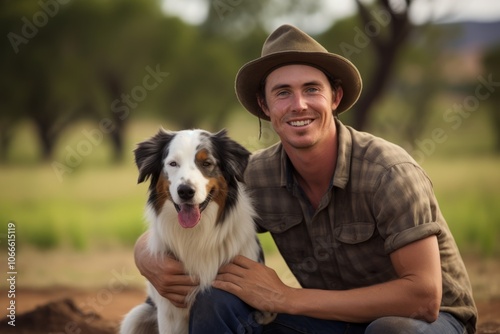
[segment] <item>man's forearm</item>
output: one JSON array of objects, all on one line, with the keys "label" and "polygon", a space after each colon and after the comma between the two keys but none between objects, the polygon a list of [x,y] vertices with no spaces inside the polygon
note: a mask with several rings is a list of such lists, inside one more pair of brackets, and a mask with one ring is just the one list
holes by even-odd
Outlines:
[{"label": "man's forearm", "polygon": [[442,296],[442,285],[441,270],[438,246],[436,237],[432,236],[412,243],[395,251],[391,255],[391,261],[399,278],[386,282],[366,287],[342,291],[331,291],[298,289],[289,291],[287,303],[294,313],[318,318],[356,322],[367,322],[385,316],[400,316],[416,318],[431,322],[437,318]]},{"label": "man's forearm", "polygon": [[426,288],[416,287],[417,283],[404,279],[398,279],[393,281],[368,287],[342,291],[336,291],[309,289],[292,289],[287,297],[283,298],[277,311],[323,319],[362,323],[371,321],[384,316],[399,316],[415,318],[431,322],[436,319],[441,300],[440,296],[436,297],[431,291],[425,292]]}]

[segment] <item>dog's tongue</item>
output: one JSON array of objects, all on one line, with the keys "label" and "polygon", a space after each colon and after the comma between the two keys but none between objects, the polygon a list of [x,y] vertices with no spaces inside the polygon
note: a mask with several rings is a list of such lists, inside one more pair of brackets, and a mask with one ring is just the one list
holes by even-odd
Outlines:
[{"label": "dog's tongue", "polygon": [[178,219],[181,226],[185,228],[192,228],[197,225],[201,217],[201,212],[200,214],[199,206],[198,205],[194,205],[196,206],[184,204],[180,206],[180,210],[178,213]]}]

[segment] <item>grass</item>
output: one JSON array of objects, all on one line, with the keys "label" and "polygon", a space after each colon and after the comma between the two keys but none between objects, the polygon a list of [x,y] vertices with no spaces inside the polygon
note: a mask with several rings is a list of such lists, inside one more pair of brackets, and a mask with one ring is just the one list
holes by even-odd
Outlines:
[{"label": "grass", "polygon": [[[23,126],[14,144],[15,164],[0,165],[0,238],[5,235],[8,221],[16,222],[18,247],[29,245],[41,249],[51,249],[68,247],[78,250],[84,250],[99,245],[106,247],[118,244],[130,247],[145,229],[143,211],[147,190],[147,184],[136,185],[137,172],[133,162],[132,151],[135,143],[148,137],[157,131],[159,125],[155,122],[136,122],[129,127],[128,145],[130,149],[125,163],[118,165],[109,164],[110,149],[106,141],[94,148],[93,152],[84,158],[81,164],[59,179],[50,163],[40,165],[31,162],[36,161],[35,150],[28,144],[31,140],[29,125]],[[500,175],[499,170],[500,158],[491,156],[460,157],[438,160],[437,155],[427,158],[423,165],[432,179],[441,208],[462,252],[484,255],[500,255],[500,246],[496,241],[500,236]],[[235,131],[233,127],[228,126],[230,135],[238,141],[254,147],[256,138],[252,134],[259,130],[256,122],[253,129],[247,126],[241,131]],[[67,138],[66,145],[76,145],[81,138],[79,128],[74,128]],[[272,238],[268,234],[260,236],[267,254],[275,250]],[[61,144],[55,159],[63,163],[65,145]]]},{"label": "grass", "polygon": [[458,244],[463,251],[478,253],[484,255],[500,255],[500,247],[497,241],[500,236],[500,184],[500,175],[499,171],[500,157],[475,157],[467,159],[434,160],[426,162],[424,166],[433,181],[436,194],[442,211]]},{"label": "grass", "polygon": [[102,243],[112,239],[125,244],[132,244],[137,236],[144,228],[142,213],[146,188],[136,186],[134,171],[130,166],[109,167],[92,170],[88,168],[77,176],[59,183],[49,165],[34,167],[1,167],[0,172],[0,179],[4,189],[14,189],[0,194],[0,221],[15,221],[17,229],[17,238],[21,241],[42,248],[51,248],[67,244],[73,248],[82,249],[94,242]]}]

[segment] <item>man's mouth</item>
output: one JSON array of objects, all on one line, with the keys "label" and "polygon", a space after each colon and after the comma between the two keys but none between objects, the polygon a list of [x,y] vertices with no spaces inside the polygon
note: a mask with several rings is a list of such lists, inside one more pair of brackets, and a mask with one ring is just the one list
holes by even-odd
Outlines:
[{"label": "man's mouth", "polygon": [[299,127],[306,126],[312,123],[313,120],[312,119],[308,119],[306,120],[300,120],[292,121],[288,122],[288,124],[294,127]]},{"label": "man's mouth", "polygon": [[205,201],[200,204],[187,204],[189,203],[178,204],[174,203],[174,207],[178,213],[178,220],[180,225],[184,228],[192,228],[197,225],[201,218],[201,214],[206,208],[210,202],[214,192],[210,192]]}]

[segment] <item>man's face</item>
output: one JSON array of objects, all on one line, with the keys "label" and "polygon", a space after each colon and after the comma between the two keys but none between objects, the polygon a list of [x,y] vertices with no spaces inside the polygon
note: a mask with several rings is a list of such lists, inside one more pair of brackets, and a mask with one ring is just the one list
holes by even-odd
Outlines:
[{"label": "man's face", "polygon": [[265,85],[265,103],[260,103],[263,110],[270,119],[274,128],[284,145],[299,149],[309,148],[331,135],[334,128],[332,111],[336,109],[342,96],[342,88],[338,89],[334,92],[325,74],[317,68],[305,65],[286,65],[275,70],[268,75]]}]

